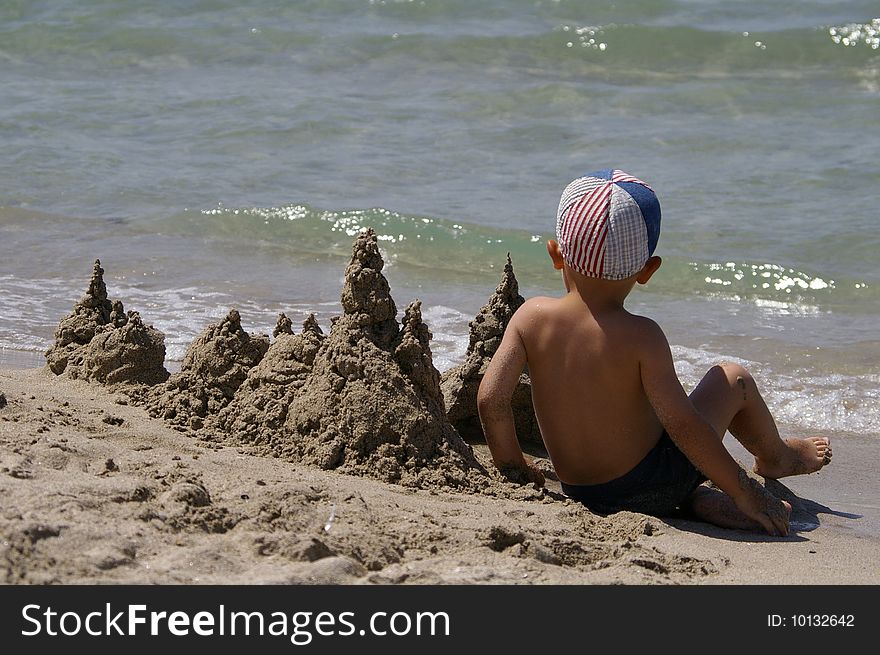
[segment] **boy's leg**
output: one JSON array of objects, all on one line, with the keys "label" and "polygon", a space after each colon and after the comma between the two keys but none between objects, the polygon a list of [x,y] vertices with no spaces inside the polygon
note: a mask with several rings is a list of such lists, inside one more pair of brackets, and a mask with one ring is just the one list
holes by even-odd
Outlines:
[{"label": "boy's leg", "polygon": [[[818,470],[830,461],[832,453],[827,438],[792,439],[782,440],[772,417],[751,376],[746,369],[736,364],[726,363],[711,368],[689,397],[699,412],[713,427],[721,439],[728,429],[756,459],[754,470],[765,477],[775,478]],[[725,528],[758,530],[762,528],[740,511],[730,497],[717,490],[700,485],[690,497],[690,508],[696,516],[706,521]],[[792,507],[783,501],[790,512]]]},{"label": "boy's leg", "polygon": [[711,368],[691,394],[690,398],[696,409],[713,427],[721,439],[727,430],[756,458],[755,472],[765,477],[774,478],[817,471],[831,461],[832,452],[829,440],[823,436],[803,439],[781,439],[771,414],[759,392],[755,381],[745,368],[737,364],[725,363]]}]

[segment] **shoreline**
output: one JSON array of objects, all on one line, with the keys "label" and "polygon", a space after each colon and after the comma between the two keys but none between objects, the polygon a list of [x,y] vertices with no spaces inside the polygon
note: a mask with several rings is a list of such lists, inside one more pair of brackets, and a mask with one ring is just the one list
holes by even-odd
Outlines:
[{"label": "shoreline", "polygon": [[[836,450],[834,472],[785,483],[806,495],[798,510],[804,528],[784,540],[677,519],[663,520],[627,512],[604,518],[554,494],[552,482],[545,493],[511,485],[506,495],[494,497],[452,491],[416,489],[245,453],[243,449],[204,442],[175,430],[101,386],[54,376],[41,369],[0,369],[0,385],[8,401],[0,414],[0,490],[7,500],[0,523],[6,559],[5,583],[205,583],[507,584],[878,584],[880,573],[874,564],[880,539],[873,531],[875,513],[853,518],[855,502],[829,500],[854,481],[867,484],[865,445]],[[818,518],[818,527],[809,526],[810,517]]]}]

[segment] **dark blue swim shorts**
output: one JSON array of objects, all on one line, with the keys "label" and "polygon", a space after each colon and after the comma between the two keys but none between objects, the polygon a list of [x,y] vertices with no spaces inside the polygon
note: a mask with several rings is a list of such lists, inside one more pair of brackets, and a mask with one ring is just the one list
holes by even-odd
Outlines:
[{"label": "dark blue swim shorts", "polygon": [[594,485],[573,485],[562,483],[562,489],[571,498],[580,502],[595,512],[607,514],[625,510],[659,516],[669,516],[678,513],[679,508],[695,489],[707,479],[677,447],[665,431],[659,441],[640,463],[623,476],[608,482]]}]

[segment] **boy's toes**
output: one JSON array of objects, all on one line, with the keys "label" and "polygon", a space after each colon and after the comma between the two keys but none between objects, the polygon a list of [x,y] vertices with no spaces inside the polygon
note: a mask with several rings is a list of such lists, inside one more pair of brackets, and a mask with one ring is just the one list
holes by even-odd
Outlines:
[{"label": "boy's toes", "polygon": [[824,466],[831,462],[832,454],[832,450],[829,438],[822,437],[820,438],[813,438],[811,439],[814,443],[816,447],[816,459],[821,460],[821,465]]},{"label": "boy's toes", "polygon": [[830,463],[832,456],[832,451],[830,441],[827,437],[814,437],[803,441],[807,443],[812,442],[815,448],[815,453],[811,458],[808,454],[809,448],[805,448],[806,452],[803,453],[802,463],[806,466],[807,472],[811,472],[817,470]]}]

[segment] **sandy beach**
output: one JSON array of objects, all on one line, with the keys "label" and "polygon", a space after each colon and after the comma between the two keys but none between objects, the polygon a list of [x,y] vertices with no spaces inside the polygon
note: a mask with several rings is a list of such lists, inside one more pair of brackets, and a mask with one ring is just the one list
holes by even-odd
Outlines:
[{"label": "sandy beach", "polygon": [[[165,336],[109,295],[97,262],[86,292],[60,324],[45,367],[0,370],[0,489],[4,499],[0,525],[5,583],[362,584],[872,584],[879,582],[877,485],[870,471],[870,439],[851,434],[837,440],[835,464],[811,476],[764,482],[773,493],[793,503],[792,532],[786,539],[724,529],[685,519],[662,519],[626,512],[601,517],[563,496],[548,459],[538,459],[548,479],[545,489],[506,481],[494,470],[475,418],[475,387],[521,297],[509,259],[497,289],[472,323],[467,360],[441,377],[432,363],[429,332],[416,301],[408,305],[399,324],[374,233],[367,231],[356,238],[341,295],[342,312],[327,335],[310,316],[298,334],[283,314],[271,336],[247,334],[235,309],[192,342],[180,370],[170,375],[163,366]],[[540,434],[533,419],[528,378],[524,373],[513,402],[523,449],[540,456]],[[748,453],[734,447],[733,454],[749,464]]]},{"label": "sandy beach", "polygon": [[[510,485],[508,498],[421,490],[244,453],[233,447],[217,447],[181,433],[130,404],[126,397],[87,383],[59,378],[42,369],[16,370],[0,370],[0,386],[8,402],[0,411],[0,491],[4,499],[0,526],[4,583],[346,584],[877,584],[880,580],[875,558],[880,541],[863,529],[866,520],[815,499],[795,501],[794,533],[783,539],[715,528],[706,524],[623,513],[602,518],[555,493],[553,480],[545,492]],[[841,448],[833,466],[818,476],[860,476],[866,459]]]}]

